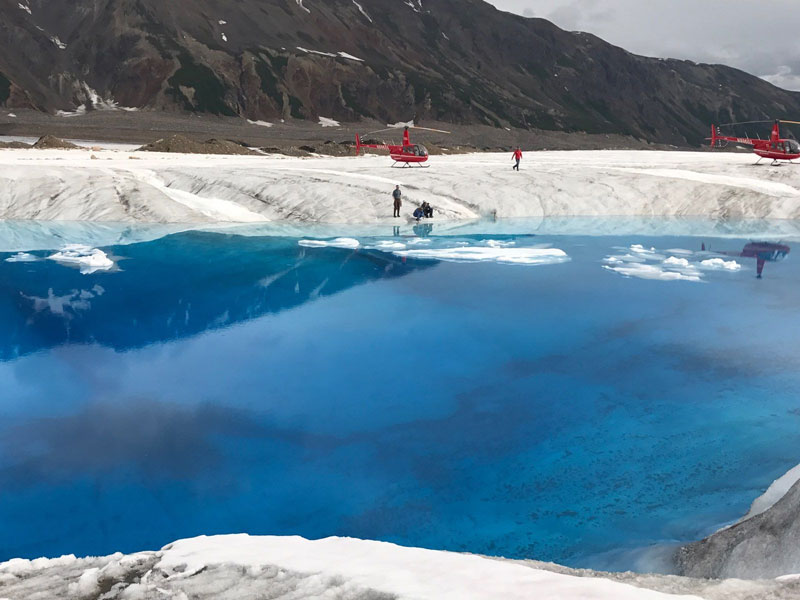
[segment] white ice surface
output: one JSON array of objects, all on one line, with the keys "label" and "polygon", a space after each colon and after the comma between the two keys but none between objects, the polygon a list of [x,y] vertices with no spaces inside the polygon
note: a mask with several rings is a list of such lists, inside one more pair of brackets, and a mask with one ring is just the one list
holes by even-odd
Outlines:
[{"label": "white ice surface", "polygon": [[244,535],[202,537],[176,542],[165,549],[157,568],[168,573],[178,567],[185,573],[194,573],[211,565],[234,564],[253,570],[272,564],[290,571],[342,577],[354,585],[395,595],[400,600],[528,600],[535,598],[582,600],[597,599],[631,600],[698,600],[697,596],[681,596],[667,595],[602,579],[588,579],[554,573],[472,555],[403,547],[388,543],[342,538],[329,538],[311,541],[298,537],[252,537]]},{"label": "white ice surface", "polygon": [[94,600],[103,589],[102,600],[261,600],[267,598],[274,600],[606,600],[782,600],[796,597],[797,582],[793,577],[759,581],[691,579],[682,577],[578,570],[534,561],[517,561],[397,546],[387,543],[335,537],[312,542],[298,537],[250,537],[243,535],[194,538],[176,542],[159,551],[101,557],[77,558],[71,555],[56,559],[14,560],[0,564],[0,599],[21,600],[60,598],[67,600]]},{"label": "white ice surface", "polygon": [[[570,216],[708,217],[714,219],[800,219],[800,169],[756,167],[746,154],[630,151],[527,152],[524,170],[518,173],[511,170],[505,154],[480,154],[431,157],[429,169],[390,169],[391,160],[382,156],[303,158],[268,156],[221,156],[139,153],[108,150],[94,152],[98,160],[81,150],[7,150],[0,151],[0,219],[28,219],[120,222],[203,223],[227,221],[279,220],[303,222],[393,224],[391,190],[399,183],[407,200],[403,207],[404,216],[425,200],[436,209],[435,227],[446,221],[469,221],[487,217],[555,219]],[[790,222],[772,230],[776,236],[788,237],[782,228],[797,236],[797,227]],[[593,223],[586,221],[586,233],[592,234]],[[618,219],[620,231],[626,226]]]}]

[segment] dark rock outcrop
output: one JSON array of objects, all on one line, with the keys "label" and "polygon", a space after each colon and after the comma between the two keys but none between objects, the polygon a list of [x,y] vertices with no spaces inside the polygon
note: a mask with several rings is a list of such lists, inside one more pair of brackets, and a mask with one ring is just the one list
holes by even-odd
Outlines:
[{"label": "dark rock outcrop", "polygon": [[193,154],[250,155],[257,155],[260,154],[238,143],[227,140],[212,139],[202,142],[196,141],[182,135],[174,135],[168,138],[157,140],[138,149],[142,151]]},{"label": "dark rock outcrop", "polygon": [[38,149],[78,149],[80,147],[72,143],[57,137],[50,135],[45,135],[40,138],[34,143],[32,147]]},{"label": "dark rock outcrop", "polygon": [[367,116],[386,123],[414,119],[531,129],[623,134],[653,141],[682,145],[700,145],[711,122],[760,119],[800,113],[800,93],[783,91],[760,79],[730,67],[639,57],[585,33],[567,32],[542,19],[529,19],[499,11],[482,0],[440,0],[436,2],[384,0],[240,0],[235,3],[219,0],[76,0],[60,4],[42,0],[3,0],[0,9],[0,105],[69,111],[82,104],[88,110],[121,106],[163,110],[187,110],[260,119],[315,119],[320,115],[348,122]]},{"label": "dark rock outcrop", "polygon": [[703,540],[685,546],[677,552],[676,561],[679,574],[692,577],[709,578],[742,578],[747,579],[772,578],[788,574],[800,573],[800,482],[798,482],[779,501],[766,511],[718,532]]}]

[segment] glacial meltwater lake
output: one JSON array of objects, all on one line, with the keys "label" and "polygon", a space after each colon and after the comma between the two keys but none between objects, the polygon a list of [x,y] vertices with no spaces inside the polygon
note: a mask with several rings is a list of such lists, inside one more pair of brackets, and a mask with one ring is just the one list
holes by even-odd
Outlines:
[{"label": "glacial meltwater lake", "polygon": [[564,220],[561,227],[504,223],[358,228],[331,233],[326,228],[159,232],[134,227],[90,232],[88,248],[84,229],[0,226],[0,457],[0,558],[100,554],[155,549],[180,537],[224,533],[360,537],[423,547],[553,561],[584,567],[636,568],[640,549],[692,541],[742,516],[770,483],[800,461],[800,259],[769,227],[671,223],[616,228]]}]

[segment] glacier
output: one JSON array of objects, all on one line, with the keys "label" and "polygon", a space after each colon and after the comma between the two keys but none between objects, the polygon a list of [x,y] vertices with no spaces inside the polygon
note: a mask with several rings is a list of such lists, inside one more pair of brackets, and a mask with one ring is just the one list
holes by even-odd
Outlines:
[{"label": "glacier", "polygon": [[393,223],[390,191],[399,184],[404,192],[404,215],[426,200],[436,209],[436,222],[504,217],[627,216],[706,217],[716,219],[800,219],[800,177],[795,170],[753,166],[751,157],[746,154],[648,151],[602,151],[540,152],[526,154],[521,173],[511,171],[510,155],[497,153],[433,156],[428,169],[391,169],[388,156],[290,158],[283,156],[218,156],[145,153],[110,147],[93,150],[0,150],[0,219],[70,221],[168,223],[254,223],[276,221],[328,223]]}]

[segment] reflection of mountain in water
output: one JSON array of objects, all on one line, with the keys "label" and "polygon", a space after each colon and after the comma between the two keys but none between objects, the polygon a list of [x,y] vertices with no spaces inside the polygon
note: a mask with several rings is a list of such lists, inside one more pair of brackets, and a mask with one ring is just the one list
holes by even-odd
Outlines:
[{"label": "reflection of mountain in water", "polygon": [[31,263],[0,263],[0,323],[4,332],[0,347],[0,360],[5,360],[65,343],[100,343],[120,350],[195,334],[297,306],[318,297],[331,295],[365,282],[385,278],[398,277],[432,265],[406,264],[392,254],[325,248],[309,250],[300,248],[294,238],[252,238],[193,232],[173,235],[156,241],[114,248],[122,257],[119,272],[81,275],[78,271],[46,261]]}]

